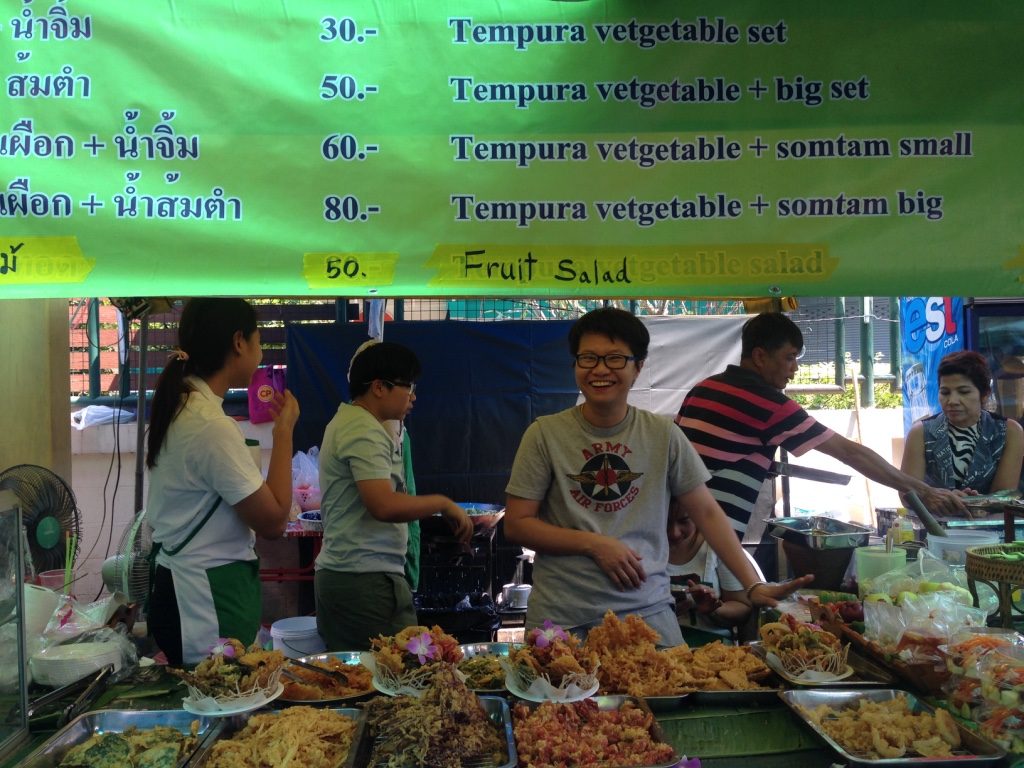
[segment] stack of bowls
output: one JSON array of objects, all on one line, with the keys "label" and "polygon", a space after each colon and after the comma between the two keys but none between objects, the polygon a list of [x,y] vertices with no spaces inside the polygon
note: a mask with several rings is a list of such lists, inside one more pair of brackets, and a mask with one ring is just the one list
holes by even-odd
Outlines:
[{"label": "stack of bowls", "polygon": [[67,685],[95,673],[108,664],[114,665],[115,671],[121,668],[122,654],[119,644],[110,640],[106,642],[87,642],[65,645],[51,646],[31,656],[29,663],[33,678],[41,684],[56,687]]}]

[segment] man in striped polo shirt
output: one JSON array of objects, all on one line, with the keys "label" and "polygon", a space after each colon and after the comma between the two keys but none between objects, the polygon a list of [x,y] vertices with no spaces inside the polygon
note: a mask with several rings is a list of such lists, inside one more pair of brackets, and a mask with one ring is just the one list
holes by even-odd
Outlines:
[{"label": "man in striped polo shirt", "polygon": [[740,365],[729,365],[726,370],[697,384],[684,399],[676,421],[700,455],[712,477],[706,484],[726,513],[738,535],[746,541],[758,541],[764,526],[750,524],[751,513],[779,446],[797,457],[814,448],[838,459],[871,480],[903,492],[915,490],[931,511],[941,514],[964,514],[963,502],[952,492],[934,488],[896,469],[875,452],[840,435],[820,423],[782,392],[797,370],[804,339],[798,326],[782,313],[763,313],[748,320],[743,327]]}]

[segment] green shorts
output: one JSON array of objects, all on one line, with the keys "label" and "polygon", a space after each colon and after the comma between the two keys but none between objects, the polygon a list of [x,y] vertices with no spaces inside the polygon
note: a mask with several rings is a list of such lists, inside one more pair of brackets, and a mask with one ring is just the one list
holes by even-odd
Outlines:
[{"label": "green shorts", "polygon": [[378,572],[368,573],[339,572],[327,570],[317,570],[314,579],[318,630],[326,645],[328,651],[369,650],[371,639],[381,635],[393,635],[405,628],[418,624],[409,585],[403,574]]}]

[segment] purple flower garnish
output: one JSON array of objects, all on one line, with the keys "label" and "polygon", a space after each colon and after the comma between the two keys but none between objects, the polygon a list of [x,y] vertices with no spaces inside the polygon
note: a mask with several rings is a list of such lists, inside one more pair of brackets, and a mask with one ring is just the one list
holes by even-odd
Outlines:
[{"label": "purple flower garnish", "polygon": [[559,626],[555,624],[549,619],[543,621],[542,628],[535,628],[531,633],[532,638],[535,645],[540,648],[545,648],[549,646],[556,640],[567,641],[568,637],[567,633]]},{"label": "purple flower garnish", "polygon": [[216,642],[208,649],[210,655],[222,655],[228,658],[234,658],[236,653],[235,649],[230,643],[228,638],[217,638]]},{"label": "purple flower garnish", "polygon": [[420,664],[424,663],[428,660],[433,660],[437,651],[437,647],[433,644],[431,635],[425,631],[419,635],[412,637],[406,645],[405,648],[409,653],[416,656]]}]

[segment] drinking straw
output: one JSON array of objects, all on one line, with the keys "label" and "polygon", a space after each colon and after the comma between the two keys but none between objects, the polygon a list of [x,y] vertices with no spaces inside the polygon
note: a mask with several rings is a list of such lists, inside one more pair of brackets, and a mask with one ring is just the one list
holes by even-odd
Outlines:
[{"label": "drinking straw", "polygon": [[68,594],[71,581],[72,559],[72,554],[74,550],[74,543],[72,534],[69,532],[65,532],[65,572],[64,579],[63,594]]}]

